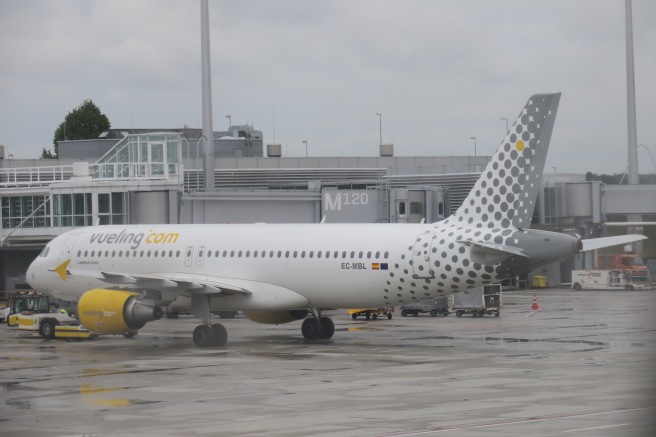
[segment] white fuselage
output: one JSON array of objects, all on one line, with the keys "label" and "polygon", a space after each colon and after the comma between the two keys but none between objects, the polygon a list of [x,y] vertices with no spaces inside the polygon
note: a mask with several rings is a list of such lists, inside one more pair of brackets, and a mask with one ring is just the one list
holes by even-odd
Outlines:
[{"label": "white fuselage", "polygon": [[[290,290],[305,299],[289,300],[275,296],[229,296],[224,299],[226,309],[274,310],[287,308],[291,305],[308,308],[347,308],[369,306],[390,306],[443,295],[488,283],[497,278],[492,267],[479,265],[469,260],[469,247],[456,243],[456,239],[472,236],[481,229],[448,226],[383,224],[343,225],[313,224],[279,225],[254,224],[247,225],[143,225],[90,227],[72,231],[55,238],[28,269],[28,280],[34,288],[58,298],[75,301],[86,291],[93,288],[111,288],[112,284],[96,278],[102,273],[139,276],[172,277],[183,275],[232,281],[246,280],[251,284],[270,284]],[[68,269],[73,274],[65,281],[51,269],[69,258]],[[490,239],[501,235],[501,230],[486,231]],[[165,299],[173,300],[177,296],[163,288]]]}]

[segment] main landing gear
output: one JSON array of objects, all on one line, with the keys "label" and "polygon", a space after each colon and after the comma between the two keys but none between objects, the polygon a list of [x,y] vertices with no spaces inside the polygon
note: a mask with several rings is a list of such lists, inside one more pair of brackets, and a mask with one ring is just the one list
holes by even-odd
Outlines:
[{"label": "main landing gear", "polygon": [[328,317],[322,317],[320,310],[312,311],[312,315],[304,320],[301,329],[301,331],[305,339],[310,340],[325,339],[329,339],[333,336],[335,329],[333,321]]},{"label": "main landing gear", "polygon": [[199,347],[220,347],[225,345],[228,337],[226,328],[220,324],[211,324],[211,317],[209,301],[211,295],[200,295],[194,294],[191,298],[191,313],[201,319],[203,323],[195,328],[193,334],[193,340],[195,345]]},{"label": "main landing gear", "polygon": [[209,325],[200,325],[196,327],[193,333],[193,340],[196,346],[201,347],[208,347],[212,346],[219,347],[224,346],[227,341],[227,337],[228,337],[226,328],[220,324],[213,324]]}]

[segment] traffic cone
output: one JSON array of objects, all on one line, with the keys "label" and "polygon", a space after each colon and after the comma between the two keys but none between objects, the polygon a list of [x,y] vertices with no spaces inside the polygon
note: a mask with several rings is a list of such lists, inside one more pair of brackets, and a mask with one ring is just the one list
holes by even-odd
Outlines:
[{"label": "traffic cone", "polygon": [[534,293],[534,297],[532,306],[532,310],[534,310],[534,311],[539,309],[539,305],[538,304],[536,295]]}]

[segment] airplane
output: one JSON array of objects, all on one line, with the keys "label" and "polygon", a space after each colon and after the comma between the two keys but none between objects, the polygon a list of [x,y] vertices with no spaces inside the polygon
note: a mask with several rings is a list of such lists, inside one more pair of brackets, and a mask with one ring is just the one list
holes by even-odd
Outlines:
[{"label": "airplane", "polygon": [[301,331],[305,340],[331,339],[335,330],[333,320],[322,315],[322,309],[389,307],[423,299],[434,298],[501,281],[585,251],[645,239],[639,234],[586,240],[575,236],[530,228],[561,93],[532,95],[462,205],[455,213],[441,222],[425,224],[277,224],[111,225],[74,229],[52,239],[29,267],[26,276],[31,288],[54,297],[78,302],[78,318],[85,328],[97,334],[128,334],[161,317],[160,305],[187,298],[192,314],[203,321],[193,332],[193,341],[198,347],[225,346],[228,334],[223,324],[212,323],[212,311],[241,311],[254,322],[277,324],[302,320]]}]

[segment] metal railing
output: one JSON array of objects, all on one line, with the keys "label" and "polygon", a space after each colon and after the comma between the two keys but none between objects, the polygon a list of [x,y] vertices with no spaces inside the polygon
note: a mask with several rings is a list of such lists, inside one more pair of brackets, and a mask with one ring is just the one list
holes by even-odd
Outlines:
[{"label": "metal railing", "polygon": [[[139,163],[127,162],[120,163],[89,164],[89,169],[87,174],[94,180],[173,180],[182,184],[183,167],[182,163],[161,163],[147,162]],[[70,180],[75,176],[73,165],[9,168],[0,169],[0,188],[27,187],[37,187],[48,186],[55,182]]]}]

